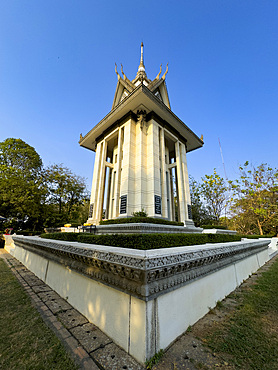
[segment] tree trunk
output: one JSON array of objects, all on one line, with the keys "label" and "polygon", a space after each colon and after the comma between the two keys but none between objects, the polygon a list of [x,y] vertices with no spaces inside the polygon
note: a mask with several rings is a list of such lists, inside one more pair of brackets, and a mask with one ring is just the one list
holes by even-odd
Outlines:
[{"label": "tree trunk", "polygon": [[258,219],[257,222],[259,229],[260,235],[263,235],[263,232],[260,221]]}]

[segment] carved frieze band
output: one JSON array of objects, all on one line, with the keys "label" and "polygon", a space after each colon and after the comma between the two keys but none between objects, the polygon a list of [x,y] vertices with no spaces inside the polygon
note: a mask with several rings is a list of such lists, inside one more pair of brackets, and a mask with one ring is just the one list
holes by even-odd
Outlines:
[{"label": "carved frieze band", "polygon": [[229,246],[224,246],[201,250],[186,252],[164,255],[161,257],[148,257],[144,254],[135,257],[122,254],[118,251],[114,252],[107,252],[85,247],[82,245],[79,247],[69,242],[57,243],[53,241],[30,237],[26,237],[14,236],[15,245],[40,255],[45,258],[52,260],[84,275],[144,300],[149,300],[212,272],[234,263],[239,260],[250,256],[263,250],[268,248],[268,241],[264,241],[229,243]]}]

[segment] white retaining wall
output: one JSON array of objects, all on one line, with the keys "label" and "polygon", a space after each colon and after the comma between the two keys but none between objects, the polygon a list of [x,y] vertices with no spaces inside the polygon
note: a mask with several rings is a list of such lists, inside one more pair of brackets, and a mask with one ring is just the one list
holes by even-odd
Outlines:
[{"label": "white retaining wall", "polygon": [[[49,259],[22,247],[15,240],[15,244],[12,248],[8,247],[10,253],[30,270],[70,303],[74,307],[96,325],[126,351],[139,361],[143,363],[161,349],[164,349],[188,328],[206,314],[210,308],[215,306],[217,301],[221,300],[230,293],[269,259],[268,249],[266,248],[245,258],[220,268],[201,277],[197,277],[175,289],[157,295],[145,300],[84,275],[62,264]],[[197,251],[201,247],[210,251],[216,247],[205,245],[207,246],[184,247],[160,250],[144,251],[123,250],[123,254],[137,255],[141,253],[144,260],[156,256],[160,259],[168,253],[176,254],[187,251],[191,253],[193,249]],[[32,237],[20,237],[24,239],[32,240]],[[101,247],[96,248],[104,250],[111,247]],[[68,243],[76,247],[78,243]],[[121,248],[115,248],[119,254]],[[225,242],[225,246],[233,244]],[[88,249],[93,247],[87,245]]]}]

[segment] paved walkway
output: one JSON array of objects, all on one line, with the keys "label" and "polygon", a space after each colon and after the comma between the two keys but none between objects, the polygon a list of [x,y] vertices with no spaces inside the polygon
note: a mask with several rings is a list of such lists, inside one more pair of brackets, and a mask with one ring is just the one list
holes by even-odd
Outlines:
[{"label": "paved walkway", "polygon": [[27,293],[31,298],[34,305],[41,315],[46,324],[54,331],[78,366],[82,369],[94,370],[97,369],[112,369],[118,370],[123,369],[134,370],[145,369],[139,364],[99,329],[94,325],[88,322],[88,320],[70,305],[67,301],[63,299],[53,290],[31,272],[22,264],[3,249],[0,249],[0,257],[4,259]]}]

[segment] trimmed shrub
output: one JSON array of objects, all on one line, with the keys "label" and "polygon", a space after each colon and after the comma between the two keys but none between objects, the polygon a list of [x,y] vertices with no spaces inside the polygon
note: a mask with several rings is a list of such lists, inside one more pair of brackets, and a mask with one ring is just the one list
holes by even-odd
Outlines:
[{"label": "trimmed shrub", "polygon": [[214,243],[236,241],[240,241],[242,237],[233,235],[209,234],[167,234],[129,234],[125,235],[121,234],[105,235],[79,234],[78,237],[78,241],[84,243],[112,246],[124,248],[139,249],[143,250],[164,248],[184,246],[205,244],[206,243]]},{"label": "trimmed shrub", "polygon": [[180,222],[164,220],[165,219],[159,219],[148,217],[130,217],[128,218],[115,219],[100,221],[101,226],[102,225],[113,224],[133,223],[146,223],[161,224],[177,226],[184,226],[184,223]]},{"label": "trimmed shrub", "polygon": [[240,241],[242,237],[247,238],[249,237],[253,239],[260,237],[260,236],[237,235],[219,234],[186,234],[182,233],[172,234],[163,233],[151,234],[127,234],[97,235],[86,233],[47,233],[40,236],[43,238],[70,241],[77,241],[81,243],[95,244],[100,245],[113,246],[123,248],[137,249],[144,250],[165,248],[185,246],[205,244],[208,243],[220,243]]},{"label": "trimmed shrub", "polygon": [[241,240],[242,236],[238,235],[220,234],[205,234],[208,235],[208,243],[221,243],[230,242],[239,241]]},{"label": "trimmed shrub", "polygon": [[46,228],[44,229],[45,233],[56,233],[61,232],[61,227],[49,227],[51,228]]},{"label": "trimmed shrub", "polygon": [[41,235],[42,231],[32,231],[25,230],[21,231],[15,231],[16,235],[31,236],[36,236]]},{"label": "trimmed shrub", "polygon": [[60,232],[56,233],[45,233],[40,235],[42,239],[43,238],[50,239],[60,240],[69,241],[73,241],[77,242],[78,233],[75,233]]}]

